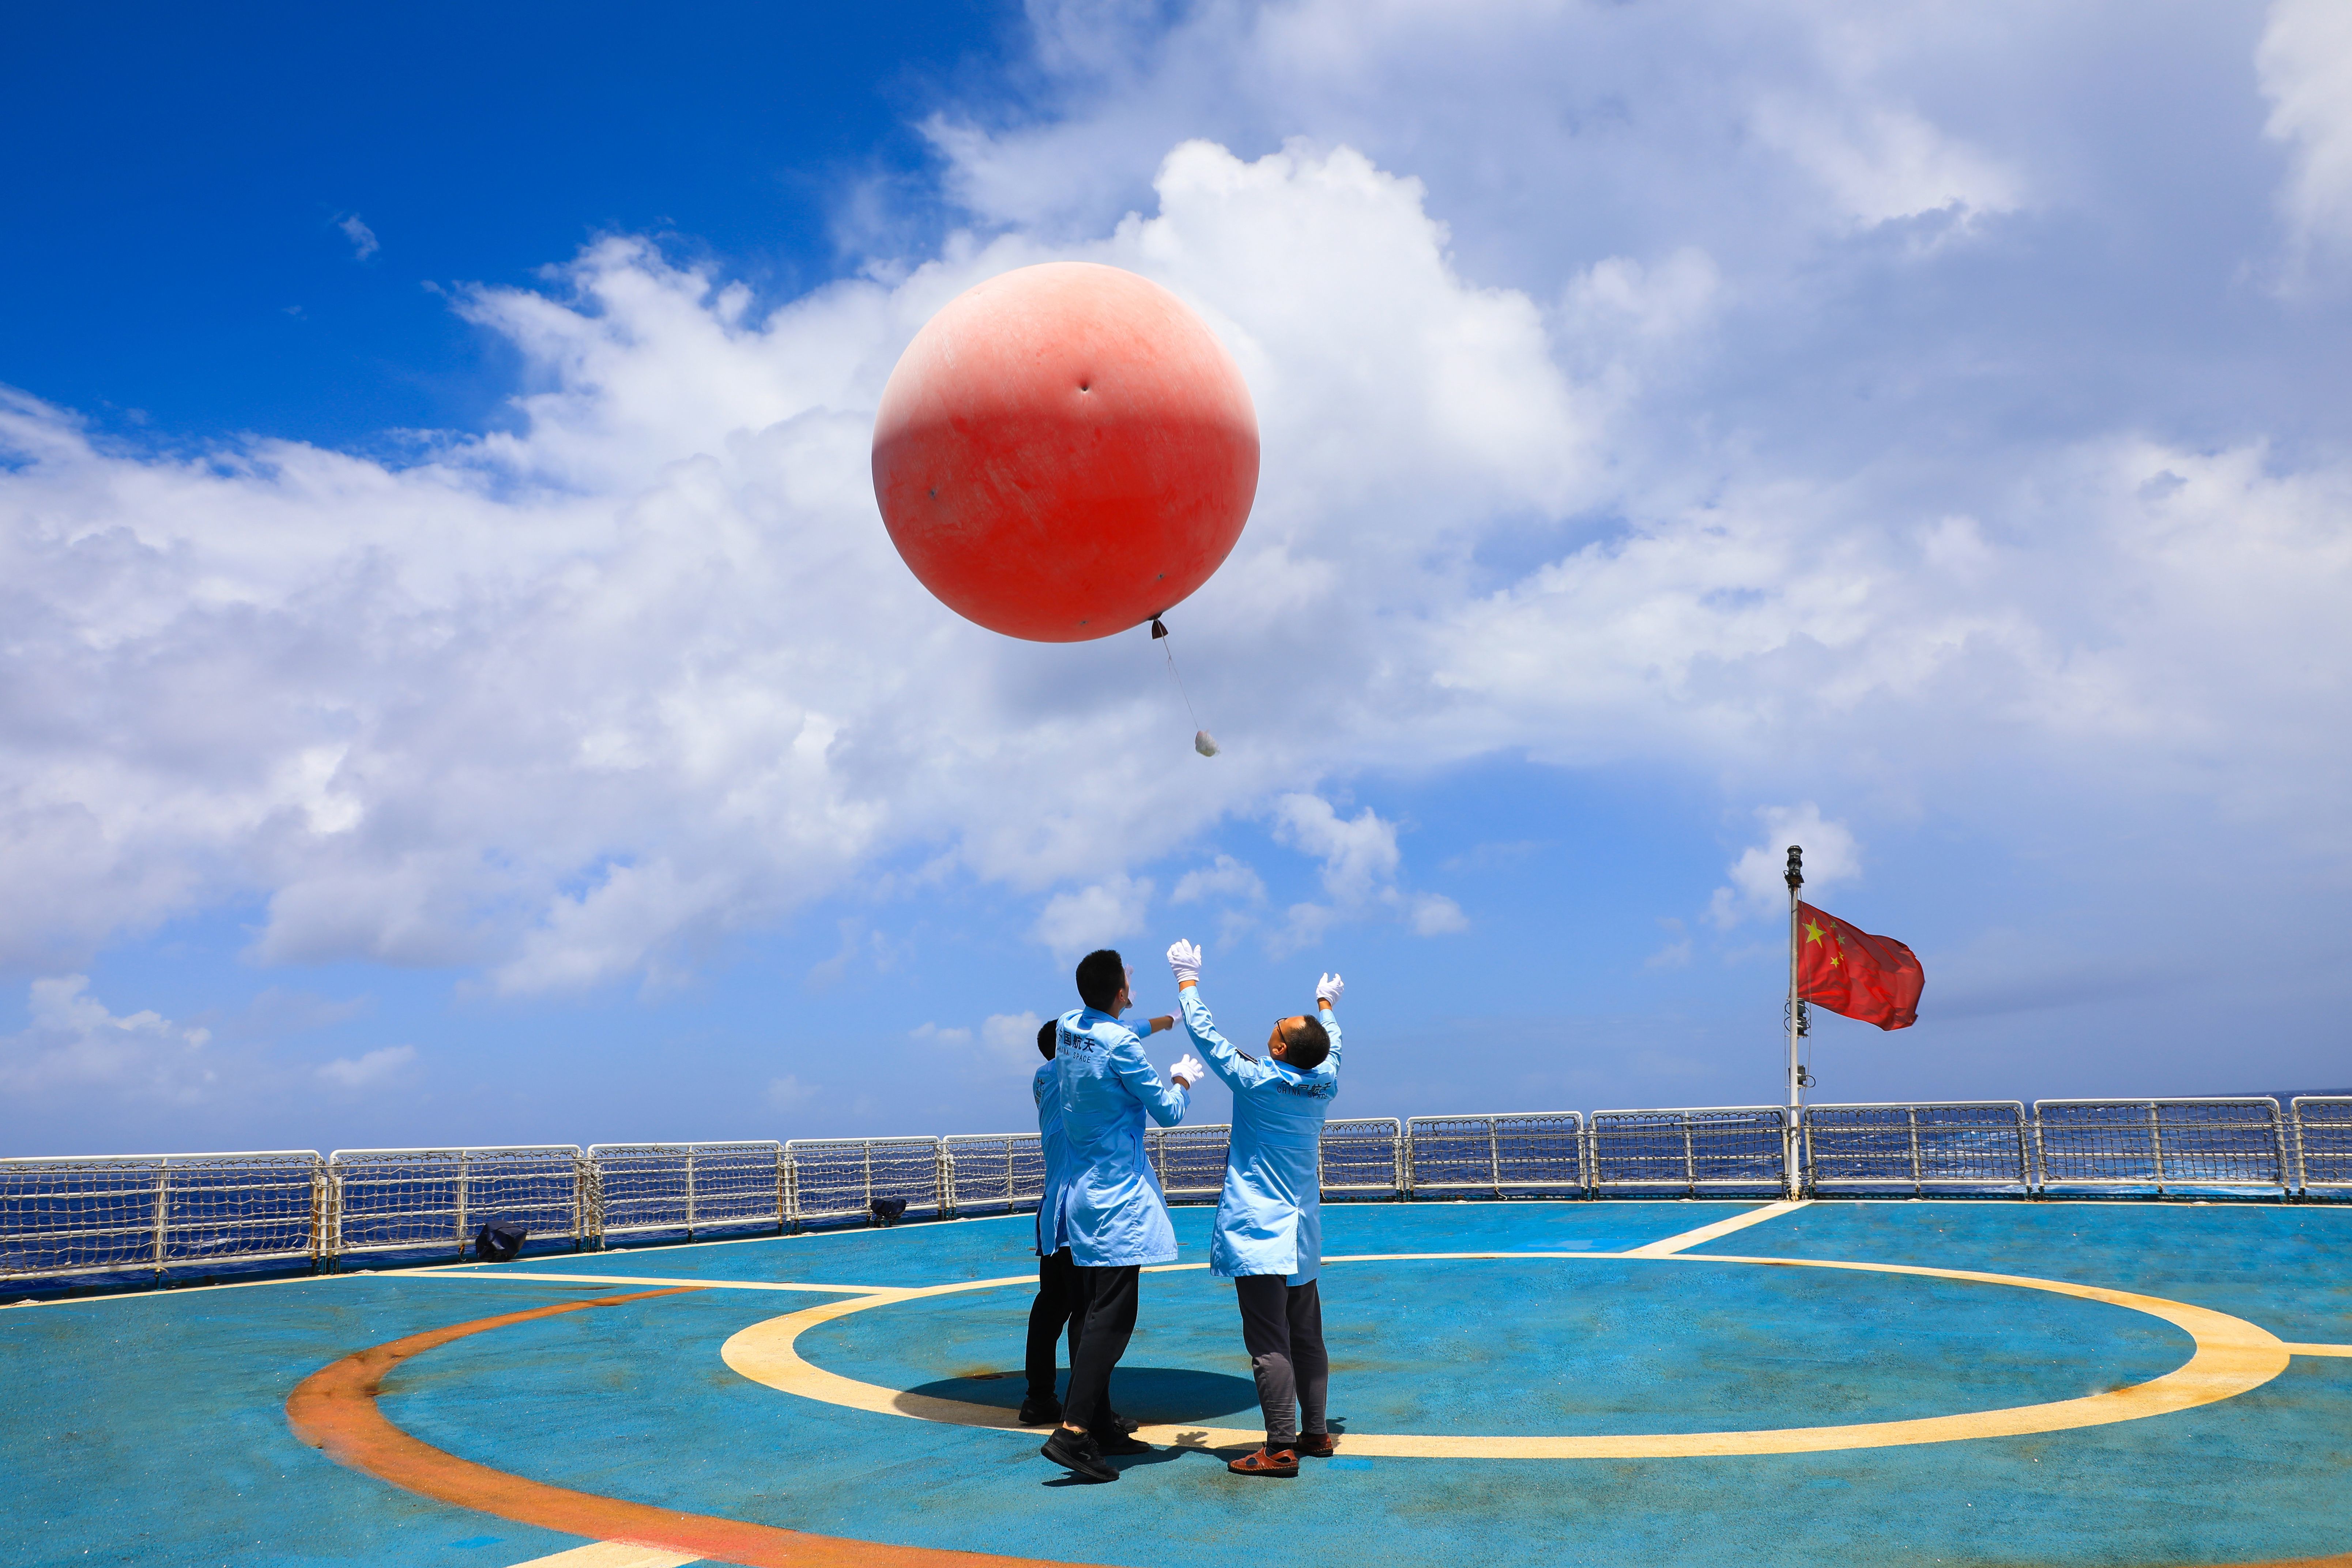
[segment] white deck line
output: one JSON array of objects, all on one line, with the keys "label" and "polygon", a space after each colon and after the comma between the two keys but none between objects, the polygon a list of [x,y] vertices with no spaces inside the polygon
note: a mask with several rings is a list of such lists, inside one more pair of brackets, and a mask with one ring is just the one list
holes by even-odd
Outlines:
[{"label": "white deck line", "polygon": [[624,1276],[528,1270],[504,1274],[473,1269],[406,1269],[375,1278],[404,1280],[412,1279],[468,1280],[519,1284],[543,1281],[656,1288],[688,1287],[702,1289],[814,1292],[852,1295],[886,1293],[901,1288],[864,1285],[773,1281],[757,1281],[644,1276]]},{"label": "white deck line", "polygon": [[679,1568],[704,1559],[664,1550],[614,1542],[599,1542],[515,1564],[512,1568]]},{"label": "white deck line", "polygon": [[1667,1257],[1759,1224],[1764,1223],[1808,1205],[1812,1200],[1785,1200],[1766,1205],[1756,1210],[1627,1250],[1622,1257]]}]

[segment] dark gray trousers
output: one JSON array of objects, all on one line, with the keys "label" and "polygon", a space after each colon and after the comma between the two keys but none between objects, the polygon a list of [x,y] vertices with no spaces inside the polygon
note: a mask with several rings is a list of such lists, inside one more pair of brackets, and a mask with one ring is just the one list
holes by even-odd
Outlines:
[{"label": "dark gray trousers", "polygon": [[1139,1267],[1131,1265],[1120,1267],[1080,1267],[1076,1269],[1084,1295],[1085,1310],[1065,1400],[1065,1422],[1092,1432],[1103,1429],[1109,1416],[1108,1384],[1110,1373],[1129,1345],[1138,1310]]},{"label": "dark gray trousers", "polygon": [[1325,1434],[1328,1368],[1322,1331],[1318,1281],[1289,1287],[1281,1275],[1244,1276],[1235,1280],[1244,1331],[1265,1419],[1268,1448],[1290,1447],[1302,1430],[1310,1435]]},{"label": "dark gray trousers", "polygon": [[1076,1365],[1086,1302],[1083,1283],[1066,1247],[1050,1257],[1040,1257],[1038,1290],[1032,1306],[1026,1341],[1027,1400],[1042,1406],[1056,1403],[1056,1350],[1066,1331],[1072,1365]]}]

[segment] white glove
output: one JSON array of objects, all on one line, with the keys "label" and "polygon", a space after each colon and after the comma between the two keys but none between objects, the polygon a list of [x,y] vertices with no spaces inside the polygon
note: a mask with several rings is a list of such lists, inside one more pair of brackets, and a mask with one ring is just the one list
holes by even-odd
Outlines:
[{"label": "white glove", "polygon": [[1317,995],[1319,1005],[1327,1006],[1336,1005],[1344,992],[1345,982],[1338,973],[1326,973],[1321,976],[1317,988]]},{"label": "white glove", "polygon": [[1191,942],[1181,939],[1167,950],[1167,959],[1180,988],[1186,982],[1198,983],[1202,958],[1200,948]]},{"label": "white glove", "polygon": [[1188,1087],[1204,1082],[1207,1072],[1204,1064],[1193,1054],[1187,1052],[1173,1064],[1171,1069],[1171,1079],[1182,1080]]}]

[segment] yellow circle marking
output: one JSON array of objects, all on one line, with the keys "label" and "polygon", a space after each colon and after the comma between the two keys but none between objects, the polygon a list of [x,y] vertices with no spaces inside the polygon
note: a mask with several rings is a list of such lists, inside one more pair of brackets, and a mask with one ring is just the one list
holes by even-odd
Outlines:
[{"label": "yellow circle marking", "polygon": [[[1382,1458],[1635,1458],[1802,1453],[2031,1435],[2146,1418],[2225,1400],[2261,1386],[2284,1371],[2295,1348],[2244,1320],[2192,1304],[2073,1282],[1976,1271],[1874,1263],[1710,1255],[1629,1258],[1622,1254],[1578,1252],[1516,1253],[1478,1252],[1369,1255],[1325,1258],[1326,1263],[1476,1259],[1590,1258],[1660,1264],[1729,1264],[1901,1275],[2028,1289],[2115,1305],[2158,1318],[2190,1334],[2196,1350],[2183,1365],[2147,1382],[2075,1399],[1900,1421],[1761,1430],[1627,1435],[1498,1436],[1346,1433],[1342,1443],[1349,1455]],[[802,1359],[793,1343],[803,1331],[847,1314],[924,1297],[1034,1283],[1033,1275],[1022,1275],[919,1289],[880,1290],[767,1320],[735,1333],[721,1349],[727,1365],[752,1381],[803,1397],[861,1410],[975,1427],[1022,1431],[1014,1411],[895,1390],[840,1376]],[[1207,1448],[1258,1446],[1262,1431],[1182,1426],[1141,1427],[1137,1436],[1161,1445]],[[1171,1265],[1149,1272],[1184,1271],[1205,1266]]]}]

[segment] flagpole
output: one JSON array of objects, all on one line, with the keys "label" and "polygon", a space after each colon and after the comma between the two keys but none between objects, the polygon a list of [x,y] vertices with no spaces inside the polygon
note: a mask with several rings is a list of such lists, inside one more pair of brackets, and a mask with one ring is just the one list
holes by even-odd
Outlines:
[{"label": "flagpole", "polygon": [[1789,1045],[1787,1086],[1788,1124],[1784,1130],[1784,1181],[1790,1196],[1796,1196],[1801,1184],[1797,1152],[1798,1124],[1801,1112],[1801,1067],[1800,1061],[1801,1005],[1799,992],[1800,934],[1799,921],[1799,891],[1802,885],[1801,847],[1789,846],[1785,879],[1790,896],[1788,1009]]}]

